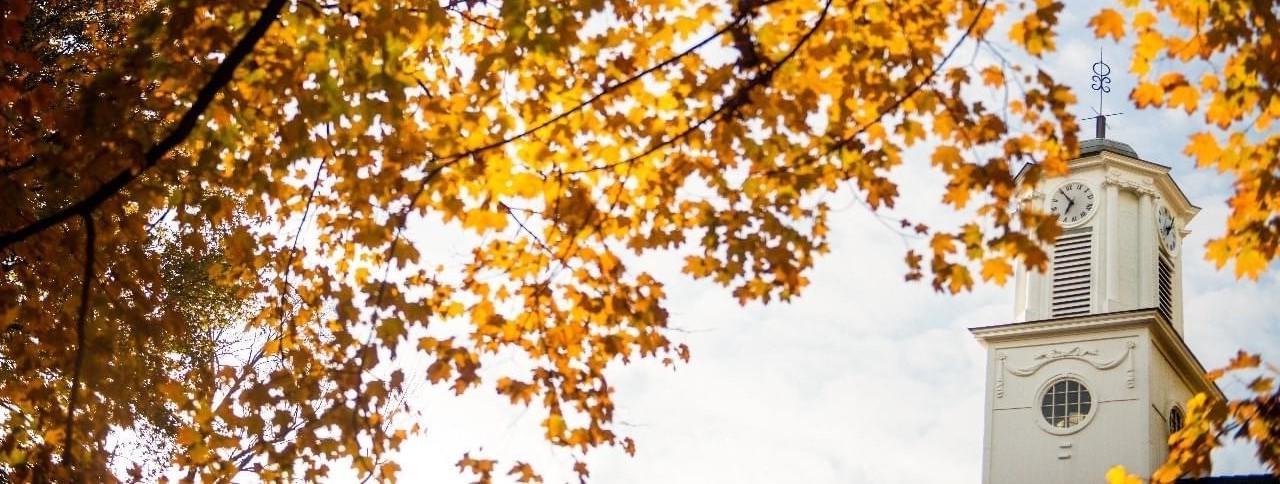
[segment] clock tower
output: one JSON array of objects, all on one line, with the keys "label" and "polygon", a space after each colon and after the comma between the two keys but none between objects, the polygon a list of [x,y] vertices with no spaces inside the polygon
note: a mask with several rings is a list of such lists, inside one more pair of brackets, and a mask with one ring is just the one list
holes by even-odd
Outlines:
[{"label": "clock tower", "polygon": [[1129,145],[1100,137],[1082,143],[1080,157],[1069,162],[1068,174],[1031,183],[1018,176],[1020,194],[1025,202],[1056,214],[1063,230],[1050,249],[1050,263],[1046,272],[1019,270],[1015,277],[1015,315],[1012,323],[970,329],[987,350],[983,482],[992,484],[1100,482],[1110,467],[1123,464],[1132,474],[1149,475],[1166,459],[1168,435],[1182,425],[1183,403],[1200,391],[1222,399],[1219,388],[1204,378],[1204,370],[1183,340],[1182,247],[1187,222],[1199,212],[1170,177],[1170,168],[1141,158]]}]

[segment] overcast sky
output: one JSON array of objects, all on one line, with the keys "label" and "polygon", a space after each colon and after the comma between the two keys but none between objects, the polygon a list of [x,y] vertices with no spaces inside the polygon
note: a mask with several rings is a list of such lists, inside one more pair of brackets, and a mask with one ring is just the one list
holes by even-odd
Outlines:
[{"label": "overcast sky", "polygon": [[[691,346],[692,360],[674,372],[651,361],[611,369],[620,432],[635,438],[639,449],[633,458],[613,448],[594,451],[588,458],[594,483],[977,482],[980,476],[983,418],[984,352],[966,328],[1013,321],[1012,287],[980,285],[971,293],[955,296],[935,294],[927,284],[903,282],[905,242],[898,233],[882,225],[847,192],[832,195],[833,205],[843,209],[832,217],[831,252],[820,261],[803,296],[787,304],[739,306],[726,290],[679,275],[679,256],[645,258],[643,267],[667,283],[674,338]],[[1073,4],[1060,20],[1064,28],[1058,51],[1039,62],[1058,79],[1070,83],[1085,103],[1076,110],[1084,118],[1096,97],[1088,90],[1089,70],[1102,46],[1111,54],[1114,84],[1108,107],[1127,113],[1115,119],[1108,136],[1131,144],[1143,159],[1173,166],[1173,177],[1202,212],[1188,225],[1192,232],[1183,248],[1186,341],[1208,368],[1222,366],[1239,347],[1257,351],[1274,360],[1280,338],[1277,268],[1273,266],[1258,283],[1236,281],[1230,273],[1217,271],[1203,257],[1205,240],[1223,231],[1230,179],[1196,169],[1180,151],[1187,135],[1201,123],[1178,112],[1137,112],[1129,103],[1128,56],[1113,43],[1095,41],[1084,25],[1096,8]],[[515,460],[530,461],[551,482],[569,481],[570,454],[543,441],[539,410],[513,407],[484,387],[457,398],[448,389],[425,387],[412,396],[426,414],[427,435],[409,442],[398,459],[407,482],[454,482],[463,480],[453,463],[466,451],[500,460],[500,475]],[[928,166],[926,146],[892,176],[903,188],[896,215],[943,225],[959,219],[940,203],[944,178]],[[1248,448],[1235,447],[1215,456],[1217,474],[1259,471]],[[1081,136],[1093,137],[1090,124]]]}]

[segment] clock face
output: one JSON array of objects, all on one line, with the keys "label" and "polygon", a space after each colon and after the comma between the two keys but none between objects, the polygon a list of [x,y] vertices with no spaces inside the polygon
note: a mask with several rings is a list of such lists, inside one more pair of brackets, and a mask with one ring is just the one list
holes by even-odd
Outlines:
[{"label": "clock face", "polygon": [[1157,233],[1165,249],[1171,252],[1176,249],[1178,240],[1174,218],[1167,208],[1162,206],[1158,210],[1156,223]]},{"label": "clock face", "polygon": [[1069,182],[1060,186],[1052,194],[1050,200],[1050,212],[1056,215],[1060,224],[1067,225],[1073,225],[1081,223],[1091,215],[1095,206],[1095,196],[1091,188],[1082,182]]}]

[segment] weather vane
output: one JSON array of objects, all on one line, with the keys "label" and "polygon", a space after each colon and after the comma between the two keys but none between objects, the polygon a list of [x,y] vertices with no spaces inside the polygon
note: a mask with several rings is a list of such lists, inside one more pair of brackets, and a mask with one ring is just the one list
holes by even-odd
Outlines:
[{"label": "weather vane", "polygon": [[1094,111],[1096,116],[1084,119],[1095,119],[1095,132],[1096,138],[1103,139],[1106,134],[1106,117],[1117,115],[1124,113],[1114,113],[1104,114],[1103,107],[1104,94],[1111,92],[1110,86],[1111,80],[1110,76],[1111,72],[1110,66],[1103,61],[1101,48],[1099,54],[1099,60],[1092,65],[1092,79],[1091,89],[1098,91],[1098,105]]}]

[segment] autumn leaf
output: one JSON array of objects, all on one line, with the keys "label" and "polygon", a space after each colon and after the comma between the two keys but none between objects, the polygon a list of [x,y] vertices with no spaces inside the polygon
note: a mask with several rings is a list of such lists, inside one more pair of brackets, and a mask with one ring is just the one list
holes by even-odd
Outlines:
[{"label": "autumn leaf", "polygon": [[1183,150],[1184,154],[1191,156],[1195,159],[1197,166],[1204,167],[1214,166],[1221,153],[1219,146],[1213,135],[1205,132],[1200,132],[1192,135],[1187,145]]},{"label": "autumn leaf", "polygon": [[1005,87],[1005,79],[1003,70],[994,65],[985,67],[981,71],[983,82],[986,85],[993,88]]},{"label": "autumn leaf", "polygon": [[1143,82],[1138,84],[1133,90],[1131,94],[1131,98],[1138,107],[1142,108],[1150,106],[1158,107],[1163,105],[1164,95],[1164,90],[1156,84]]},{"label": "autumn leaf", "polygon": [[1143,484],[1143,479],[1137,476],[1128,473],[1125,467],[1120,464],[1109,469],[1105,476],[1108,484]]},{"label": "autumn leaf", "polygon": [[1193,86],[1183,84],[1173,89],[1169,94],[1169,100],[1167,105],[1173,107],[1182,106],[1185,112],[1189,114],[1194,112],[1197,109],[1199,100],[1199,93]]},{"label": "autumn leaf", "polygon": [[515,476],[517,482],[526,483],[539,483],[543,482],[542,477],[535,472],[531,465],[523,462],[516,462],[508,472],[508,475]]},{"label": "autumn leaf", "polygon": [[1124,37],[1124,32],[1125,20],[1122,15],[1113,9],[1107,8],[1103,8],[1089,20],[1088,25],[1094,29],[1094,35],[1098,38],[1110,36],[1117,41]]},{"label": "autumn leaf", "polygon": [[1235,255],[1235,273],[1237,277],[1247,277],[1254,280],[1258,279],[1262,272],[1266,269],[1268,261],[1260,251],[1252,249],[1245,249]]},{"label": "autumn leaf", "polygon": [[960,152],[955,146],[944,145],[935,148],[931,160],[933,164],[947,170],[954,170],[957,165],[964,162]]},{"label": "autumn leaf", "polygon": [[1008,262],[1003,259],[989,259],[983,262],[981,274],[984,280],[992,281],[999,285],[1004,285],[1007,279],[1012,273],[1012,267]]},{"label": "autumn leaf", "polygon": [[543,425],[546,429],[546,435],[549,440],[560,439],[564,434],[566,430],[566,425],[564,419],[560,415],[552,414],[543,420]]}]

